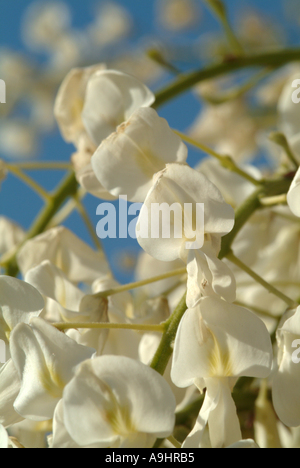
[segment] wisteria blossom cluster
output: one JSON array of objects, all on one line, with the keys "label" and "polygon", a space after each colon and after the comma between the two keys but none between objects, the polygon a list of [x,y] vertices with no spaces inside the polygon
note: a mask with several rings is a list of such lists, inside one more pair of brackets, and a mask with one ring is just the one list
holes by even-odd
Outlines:
[{"label": "wisteria blossom cluster", "polygon": [[[242,45],[231,31],[229,38],[236,55],[212,68],[178,78],[168,87],[156,94],[135,75],[111,68],[105,63],[73,68],[66,73],[55,99],[54,116],[63,139],[74,147],[66,179],[51,195],[15,166],[15,170],[46,202],[28,233],[8,218],[0,218],[0,448],[165,448],[188,449],[211,448],[282,448],[299,447],[300,427],[300,267],[300,104],[294,101],[300,82],[300,67],[288,63],[299,60],[300,53],[269,52],[257,65],[288,64],[282,73],[273,73],[257,92],[258,97],[265,85],[272,89],[277,118],[270,133],[243,109],[242,96],[272,71],[228,92],[219,76],[246,66],[247,55],[239,63]],[[118,284],[82,202],[85,193],[107,204],[126,196],[127,202],[140,204],[134,231],[141,250],[135,270],[135,282]],[[174,130],[158,111],[161,103],[196,85],[196,95],[223,95],[224,103],[208,101],[187,134]],[[75,208],[81,214],[96,244],[95,250],[64,225],[64,221]],[[252,155],[263,139],[269,163],[260,168]],[[193,168],[188,161],[190,144],[205,154]],[[221,2],[207,1],[228,28]],[[3,184],[12,166],[0,160],[0,180]],[[153,217],[153,206],[170,207],[169,216]],[[31,33],[43,38],[43,27]],[[199,205],[203,207],[203,215],[198,223]]]}]

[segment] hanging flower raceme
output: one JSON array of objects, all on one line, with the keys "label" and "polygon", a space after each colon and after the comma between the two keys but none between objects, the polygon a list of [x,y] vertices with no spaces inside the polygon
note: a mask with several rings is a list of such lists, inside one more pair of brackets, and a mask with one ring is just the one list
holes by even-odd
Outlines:
[{"label": "hanging flower raceme", "polygon": [[[184,164],[168,164],[164,170],[157,174],[156,181],[148,194],[141,210],[136,229],[138,242],[145,251],[156,259],[164,261],[172,261],[180,259],[187,263],[188,283],[187,305],[191,308],[196,306],[202,295],[215,294],[224,298],[229,301],[235,301],[235,278],[228,266],[217,258],[221,247],[221,238],[233,229],[234,221],[234,209],[225,202],[217,187],[208,180],[205,176]],[[162,221],[160,217],[160,210],[162,214]]]},{"label": "hanging flower raceme", "polygon": [[64,389],[62,407],[58,407],[54,420],[54,432],[53,436],[54,446],[56,446],[57,434],[69,434],[69,443],[75,443],[81,447],[93,445],[97,447],[124,448],[148,448],[152,447],[156,439],[167,437],[173,433],[175,418],[175,399],[166,381],[156,371],[137,361],[126,357],[112,356],[103,356],[82,363],[77,369],[74,377]]},{"label": "hanging flower raceme", "polygon": [[62,396],[64,387],[73,377],[75,367],[81,362],[92,357],[96,350],[79,344],[56,329],[41,318],[33,318],[28,325],[24,323],[17,325],[11,334],[10,347],[12,359],[18,373],[21,382],[20,391],[14,403],[15,410],[26,419],[41,421],[52,419],[55,407]]},{"label": "hanging flower raceme", "polygon": [[300,379],[300,360],[299,355],[300,333],[300,306],[290,314],[291,316],[277,329],[278,356],[278,368],[273,380],[272,389],[273,402],[276,413],[282,422],[289,427],[296,427],[300,425],[299,393]]},{"label": "hanging flower raceme", "polygon": [[231,394],[232,389],[239,377],[246,376],[261,378],[267,377],[271,371],[272,357],[272,347],[269,334],[263,322],[254,314],[246,309],[213,297],[203,297],[196,308],[187,310],[179,326],[175,341],[171,375],[173,382],[179,387],[186,387],[195,384],[201,392],[206,388],[205,399],[194,428],[185,441],[184,448],[195,448],[200,446],[206,424],[208,423],[212,447],[226,447],[237,442],[242,438],[235,406]]},{"label": "hanging flower raceme", "polygon": [[104,140],[97,150],[92,158],[92,166],[97,177],[101,184],[114,196],[126,195],[130,201],[143,202],[153,183],[152,179],[154,174],[164,169],[167,163],[178,162],[185,162],[187,157],[187,148],[181,140],[170,128],[166,120],[160,117],[154,109],[144,107],[136,110],[127,121],[118,126],[117,131]]}]

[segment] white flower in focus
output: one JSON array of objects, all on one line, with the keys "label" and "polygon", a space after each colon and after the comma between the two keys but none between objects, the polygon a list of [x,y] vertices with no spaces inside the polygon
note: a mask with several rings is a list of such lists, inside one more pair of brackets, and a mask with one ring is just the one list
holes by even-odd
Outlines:
[{"label": "white flower in focus", "polygon": [[147,107],[152,105],[155,99],[154,94],[141,82],[135,77],[116,70],[105,70],[96,72],[92,75],[87,84],[84,105],[82,113],[82,119],[88,134],[92,142],[97,146],[112,133],[116,131],[116,128],[130,117],[134,111],[142,107]]},{"label": "white flower in focus", "polygon": [[[221,247],[221,238],[233,229],[234,221],[234,212],[232,207],[225,202],[223,197],[215,185],[210,182],[206,177],[188,166],[183,164],[168,164],[166,169],[160,172],[153,187],[149,192],[140,213],[136,228],[138,242],[145,251],[156,259],[164,261],[172,261],[180,259],[187,263],[188,281],[188,289],[187,304],[189,308],[195,307],[202,294],[206,295],[205,288],[209,284],[209,292],[213,291],[228,300],[233,301],[235,297],[235,279],[229,267],[217,258]],[[170,216],[162,214],[162,221],[153,215],[152,208],[156,206],[165,207],[169,210],[176,204],[174,211]],[[204,243],[196,249],[188,249],[186,244],[195,241],[203,237]],[[198,218],[197,203],[204,203],[204,222]],[[153,227],[157,228],[158,234],[153,232]]]},{"label": "white flower in focus", "polygon": [[56,405],[61,398],[65,385],[73,378],[74,369],[79,363],[92,357],[96,350],[78,344],[73,340],[53,327],[41,318],[33,318],[29,325],[22,323],[15,327],[11,336],[10,345],[11,356],[21,381],[20,391],[14,403],[15,410],[25,418],[37,421],[43,421],[51,419]]},{"label": "white flower in focus", "polygon": [[114,70],[105,70],[105,65],[101,64],[91,67],[74,69],[67,75],[60,88],[55,103],[54,113],[62,134],[66,141],[73,142],[77,149],[72,158],[76,172],[77,180],[86,191],[100,198],[109,199],[114,198],[102,186],[92,170],[90,165],[91,157],[103,140],[116,130],[117,126],[129,118],[137,108],[150,106],[154,101],[154,96],[147,86],[133,76]]},{"label": "white flower in focus", "polygon": [[292,212],[295,216],[300,217],[300,168],[299,168],[294,178],[287,195],[287,199],[288,205]]},{"label": "white flower in focus", "polygon": [[228,446],[240,440],[241,436],[235,405],[232,399],[231,392],[236,380],[242,376],[250,376],[260,378],[267,377],[271,371],[272,357],[272,347],[269,334],[263,322],[254,314],[243,308],[212,297],[204,297],[196,308],[187,310],[179,326],[175,340],[171,376],[174,383],[180,387],[187,387],[194,384],[202,391],[206,388],[205,399],[194,428],[184,443],[185,448],[195,448],[199,446],[206,425],[208,422],[211,442],[213,447],[221,447]]},{"label": "white flower in focus", "polygon": [[40,293],[32,286],[18,279],[6,276],[0,276],[0,339],[7,343],[9,342],[10,336],[13,329],[21,322],[28,323],[31,318],[39,316],[44,308],[44,300]]},{"label": "white flower in focus", "polygon": [[273,379],[272,390],[273,404],[276,412],[280,420],[288,427],[296,427],[300,425],[299,391],[300,383],[300,379],[299,352],[297,352],[300,342],[300,307],[298,307],[294,313],[280,327],[277,331],[278,355],[278,369]]},{"label": "white flower in focus", "polygon": [[143,202],[153,183],[153,175],[165,168],[166,164],[174,162],[184,163],[187,158],[187,148],[180,138],[170,128],[166,120],[160,117],[154,109],[144,107],[135,111],[128,120],[120,125],[117,130],[101,143],[92,158],[92,166],[96,175],[100,182],[109,192],[115,196],[127,194],[129,201]]},{"label": "white flower in focus", "polygon": [[82,282],[91,283],[103,275],[104,277],[109,271],[109,267],[103,253],[97,252],[85,243],[69,230],[62,226],[51,229],[26,242],[17,254],[17,261],[23,276],[32,268],[41,264],[44,260],[48,260],[63,271],[67,277],[71,282],[78,283]]},{"label": "white flower in focus", "polygon": [[77,369],[74,377],[64,389],[63,400],[64,424],[72,439],[80,446],[87,446],[95,443],[99,447],[122,448],[151,448],[157,438],[164,438],[172,434],[175,421],[175,399],[166,381],[157,372],[143,364],[129,358],[116,356],[103,356],[82,363]]}]

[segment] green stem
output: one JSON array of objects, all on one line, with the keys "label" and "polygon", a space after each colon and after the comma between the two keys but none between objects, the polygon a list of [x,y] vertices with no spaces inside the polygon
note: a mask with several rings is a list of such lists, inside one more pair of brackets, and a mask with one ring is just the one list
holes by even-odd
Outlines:
[{"label": "green stem", "polygon": [[130,283],[95,294],[95,296],[100,297],[108,297],[117,294],[135,289],[146,285],[166,279],[170,278],[170,277],[182,275],[186,273],[186,267],[182,267],[184,268],[174,270],[158,276],[153,277],[143,280],[136,282]]},{"label": "green stem", "polygon": [[163,333],[165,331],[165,327],[164,323],[156,325],[142,324],[129,324],[107,323],[102,323],[98,322],[94,323],[82,322],[67,323],[63,322],[59,322],[51,324],[56,328],[61,331],[72,329],[115,329],[132,330],[144,332],[146,333],[149,332]]},{"label": "green stem", "polygon": [[188,136],[181,132],[174,130],[175,133],[184,141],[189,144],[210,155],[218,160],[224,168],[236,173],[251,183],[256,186],[261,186],[264,181],[254,179],[251,175],[244,171],[239,167],[236,164],[233,159],[229,156],[224,156],[219,154],[212,149]]},{"label": "green stem", "polygon": [[153,359],[150,366],[163,376],[173,351],[173,342],[174,342],[179,324],[183,316],[187,309],[186,302],[186,293],[184,295],[173,313],[167,322],[165,322],[166,328],[159,346]]},{"label": "green stem", "polygon": [[238,39],[230,24],[226,8],[223,2],[219,0],[206,0],[206,3],[220,21],[222,25],[229,44],[231,47],[233,52],[241,56],[244,52],[243,48]]},{"label": "green stem", "polygon": [[291,49],[281,50],[269,52],[265,52],[248,56],[232,57],[225,58],[223,62],[212,65],[200,70],[189,73],[182,74],[168,85],[156,93],[156,100],[153,106],[156,108],[164,104],[168,101],[181,94],[203,81],[215,78],[246,68],[267,67],[274,67],[278,68],[292,62],[300,61],[300,48],[293,48]]},{"label": "green stem", "polygon": [[254,213],[257,210],[263,207],[260,200],[265,197],[280,195],[288,192],[291,182],[291,180],[285,177],[266,181],[248,197],[236,211],[235,218],[235,224],[233,229],[230,233],[223,237],[221,250],[219,256],[221,260],[231,252],[231,246],[235,238],[245,224]]},{"label": "green stem", "polygon": [[49,161],[41,162],[37,161],[35,162],[25,162],[10,164],[10,166],[19,169],[32,171],[33,170],[68,170],[68,171],[72,170],[72,164],[63,162],[53,162]]},{"label": "green stem", "polygon": [[10,276],[17,276],[19,269],[17,265],[16,258],[17,253],[26,241],[35,237],[44,231],[55,214],[59,209],[67,198],[76,194],[78,186],[74,172],[70,172],[56,190],[37,217],[21,244],[18,245],[11,256],[3,261],[2,265],[6,270],[6,274]]},{"label": "green stem", "polygon": [[16,177],[21,180],[32,189],[46,202],[50,200],[50,196],[46,190],[34,180],[26,174],[18,167],[14,165],[6,164],[6,169],[12,174]]}]

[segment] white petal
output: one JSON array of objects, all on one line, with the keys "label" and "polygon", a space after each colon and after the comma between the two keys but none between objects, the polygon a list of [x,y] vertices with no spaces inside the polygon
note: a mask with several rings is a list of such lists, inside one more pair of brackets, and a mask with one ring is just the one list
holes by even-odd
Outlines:
[{"label": "white petal", "polygon": [[9,444],[9,440],[8,435],[4,427],[0,424],[0,449],[7,449]]},{"label": "white petal", "polygon": [[204,432],[206,425],[207,425],[210,413],[217,407],[219,394],[219,389],[218,380],[210,382],[212,383],[207,389],[205,396],[204,401],[198,416],[194,427],[190,434],[187,437],[181,447],[185,449],[190,448],[199,448]]},{"label": "white petal", "polygon": [[54,114],[58,123],[61,133],[66,141],[76,143],[78,140],[84,129],[81,115],[83,108],[87,83],[91,76],[98,70],[105,68],[104,64],[94,66],[85,68],[76,68],[71,70],[64,79],[60,87],[55,101]]},{"label": "white petal", "polygon": [[28,270],[40,264],[43,260],[48,260],[62,270],[71,282],[91,282],[108,273],[109,269],[107,262],[103,254],[95,251],[75,235],[69,230],[61,226],[51,229],[40,235],[26,242],[17,255],[18,264],[23,275],[24,276]]},{"label": "white petal", "polygon": [[83,363],[77,370],[76,375],[65,388],[63,400],[64,402],[65,422],[68,431],[74,440],[81,445],[87,445],[93,443],[101,443],[105,446],[112,446],[112,444],[121,443],[121,439],[129,439],[139,433],[152,434],[158,437],[166,437],[172,433],[174,424],[175,399],[166,381],[157,373],[143,364],[125,357],[109,356],[103,356]]},{"label": "white petal", "polygon": [[181,140],[170,128],[166,120],[159,117],[155,110],[150,108],[140,108],[134,112],[128,120],[117,128],[117,132],[102,142],[92,158],[92,165],[97,177],[103,186],[114,196],[127,195],[129,200],[135,202],[143,202],[152,185],[152,178],[154,174],[162,170],[168,162],[185,162],[187,155],[187,149]]},{"label": "white petal", "polygon": [[31,317],[40,315],[44,307],[44,301],[40,293],[32,286],[23,281],[10,277],[4,276],[0,276],[0,338],[6,341],[9,337],[10,331],[20,322],[28,323]]},{"label": "white petal", "polygon": [[155,98],[152,92],[142,83],[137,78],[119,71],[111,70],[97,72],[92,77],[88,83],[84,107],[82,114],[82,119],[89,134],[96,146],[104,139],[117,129],[115,128],[129,118],[134,111],[140,107],[145,107],[149,106],[154,102]]},{"label": "white petal", "polygon": [[23,418],[15,411],[13,406],[14,402],[17,397],[20,390],[20,379],[12,360],[10,359],[5,365],[0,368],[0,423],[7,427],[23,420]]},{"label": "white petal", "polygon": [[114,200],[115,196],[109,193],[101,184],[97,178],[91,164],[88,165],[77,171],[76,172],[76,177],[79,184],[89,193],[98,198],[106,200]]},{"label": "white petal", "polygon": [[272,360],[272,347],[269,334],[264,324],[257,316],[246,309],[226,302],[213,297],[204,297],[196,308],[187,310],[179,326],[175,341],[171,376],[174,383],[180,387],[186,387],[192,384],[197,378],[204,379],[211,377],[238,377],[243,376],[266,377],[270,372]]},{"label": "white petal", "polygon": [[201,298],[201,295],[206,296],[216,295],[224,299],[228,302],[234,302],[236,298],[236,281],[233,273],[226,264],[218,259],[218,258],[211,255],[207,255],[200,251],[194,250],[189,253],[187,269],[188,274],[187,289],[187,304],[188,308],[193,308],[198,304]]},{"label": "white petal", "polygon": [[21,390],[14,404],[15,410],[26,418],[41,421],[51,419],[56,405],[61,397],[64,387],[73,375],[74,367],[84,360],[89,358],[94,354],[94,350],[79,345],[39,317],[31,320],[30,325],[20,323],[13,331],[10,344],[12,358],[21,380]]},{"label": "white petal", "polygon": [[295,216],[300,217],[300,168],[299,168],[294,178],[287,195],[287,201],[289,206],[291,210]]},{"label": "white petal", "polygon": [[[216,407],[210,412],[208,420],[209,430],[212,448],[223,448],[239,441],[242,437],[239,420],[237,414],[236,407],[231,394],[231,388],[225,378],[224,380],[219,380],[219,388],[218,399]],[[209,389],[211,382],[207,382],[207,389]]]},{"label": "white petal", "polygon": [[[208,234],[211,244],[215,243],[214,237],[220,238],[231,230],[234,224],[234,212],[231,206],[226,204],[218,189],[204,176],[185,164],[168,164],[165,170],[158,174],[156,182],[148,194],[141,210],[137,225],[137,239],[142,248],[149,254],[158,260],[172,261],[181,257],[185,262],[189,251],[185,247],[187,239],[185,235],[203,238],[203,234]],[[153,204],[164,205],[170,213],[170,209],[175,203],[175,213],[171,212],[171,219],[165,215],[161,224],[152,214]],[[201,218],[194,232],[185,232],[189,225],[195,225],[197,203],[204,203],[204,227]],[[188,219],[189,213],[187,213],[186,219],[189,223],[185,222],[183,214],[185,209],[184,204],[189,204],[192,209],[193,219]],[[159,222],[158,239],[153,236],[153,229]],[[169,227],[171,232],[166,232]]]}]

